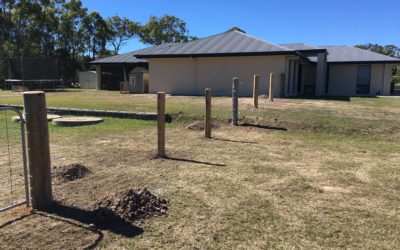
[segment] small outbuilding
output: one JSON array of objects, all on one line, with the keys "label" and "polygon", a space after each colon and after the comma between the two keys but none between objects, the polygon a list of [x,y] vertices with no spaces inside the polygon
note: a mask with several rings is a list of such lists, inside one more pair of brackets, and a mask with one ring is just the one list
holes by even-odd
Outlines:
[{"label": "small outbuilding", "polygon": [[96,89],[107,90],[120,90],[120,82],[129,82],[131,78],[130,73],[136,68],[140,68],[148,71],[148,61],[145,59],[137,59],[134,55],[137,51],[126,53],[97,60],[88,63],[96,67],[97,80]]},{"label": "small outbuilding", "polygon": [[81,88],[86,89],[96,89],[97,87],[97,76],[96,71],[87,71],[83,72],[80,72],[79,75],[79,84]]}]

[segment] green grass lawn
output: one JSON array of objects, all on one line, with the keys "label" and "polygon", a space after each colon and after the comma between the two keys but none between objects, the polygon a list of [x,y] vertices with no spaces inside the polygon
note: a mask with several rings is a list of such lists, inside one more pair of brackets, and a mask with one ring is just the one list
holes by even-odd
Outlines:
[{"label": "green grass lawn", "polygon": [[[227,97],[212,98],[214,120],[220,127],[213,130],[213,139],[203,139],[203,131],[186,129],[188,124],[202,121],[204,116],[204,97],[168,96],[166,110],[175,120],[167,125],[166,148],[169,159],[155,159],[156,145],[156,125],[154,121],[146,121],[105,118],[103,123],[91,126],[62,128],[49,124],[51,145],[52,165],[56,166],[79,162],[91,169],[92,173],[86,178],[64,183],[56,183],[53,187],[56,200],[68,206],[89,210],[97,200],[108,193],[131,187],[147,187],[153,192],[168,199],[169,215],[154,218],[136,226],[144,230],[139,236],[130,237],[111,229],[92,230],[90,226],[77,219],[46,213],[11,212],[0,216],[0,249],[16,248],[28,245],[37,248],[83,248],[98,243],[97,247],[107,249],[147,249],[151,248],[178,249],[255,249],[278,248],[332,249],[341,248],[370,249],[396,249],[400,244],[400,98],[351,98],[345,100],[295,99],[277,99],[272,103],[260,98],[260,108],[256,110],[251,107],[251,98],[240,98],[240,126],[234,127],[229,125],[231,99]],[[48,106],[133,111],[156,111],[156,95],[122,95],[117,92],[84,90],[45,94]],[[22,104],[21,94],[0,91],[0,104]]]}]

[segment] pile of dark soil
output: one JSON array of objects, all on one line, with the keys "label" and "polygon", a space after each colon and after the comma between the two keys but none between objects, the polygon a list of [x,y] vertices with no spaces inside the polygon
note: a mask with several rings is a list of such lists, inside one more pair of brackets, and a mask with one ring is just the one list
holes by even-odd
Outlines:
[{"label": "pile of dark soil", "polygon": [[167,210],[167,200],[157,196],[145,188],[141,189],[127,189],[107,196],[97,202],[94,207],[94,212],[99,219],[103,221],[116,215],[122,219],[129,222],[142,221],[152,217],[166,214]]},{"label": "pile of dark soil", "polygon": [[79,163],[74,163],[69,165],[61,166],[54,166],[53,171],[53,177],[54,177],[61,181],[71,181],[83,178],[92,172],[85,166]]},{"label": "pile of dark soil", "polygon": [[[200,130],[205,130],[205,125],[204,121],[197,121],[185,127],[185,129],[190,130],[197,130],[202,131]],[[212,122],[212,128],[218,128],[220,127],[218,123]]]}]

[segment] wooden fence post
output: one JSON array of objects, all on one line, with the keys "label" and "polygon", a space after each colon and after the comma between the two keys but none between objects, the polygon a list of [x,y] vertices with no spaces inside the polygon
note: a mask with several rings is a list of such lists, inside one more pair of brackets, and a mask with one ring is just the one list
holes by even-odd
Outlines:
[{"label": "wooden fence post", "polygon": [[269,86],[269,101],[272,102],[273,102],[273,81],[274,73],[270,73]]},{"label": "wooden fence post", "polygon": [[158,92],[157,95],[157,118],[158,138],[158,157],[162,157],[163,159],[166,155],[165,154],[165,92]]},{"label": "wooden fence post", "polygon": [[28,156],[29,176],[32,209],[42,209],[52,204],[53,200],[52,196],[51,173],[51,168],[49,142],[49,136],[46,106],[45,93],[41,91],[32,91],[23,93],[26,128],[26,132]]},{"label": "wooden fence post", "polygon": [[211,138],[211,132],[212,128],[211,119],[211,90],[210,88],[206,88],[205,90],[206,108],[205,125],[205,137],[207,138]]},{"label": "wooden fence post", "polygon": [[239,79],[236,77],[234,77],[232,81],[232,125],[237,126],[238,124],[238,105],[239,87]]},{"label": "wooden fence post", "polygon": [[254,75],[253,80],[253,104],[254,108],[258,108],[258,89],[259,79],[259,75]]}]

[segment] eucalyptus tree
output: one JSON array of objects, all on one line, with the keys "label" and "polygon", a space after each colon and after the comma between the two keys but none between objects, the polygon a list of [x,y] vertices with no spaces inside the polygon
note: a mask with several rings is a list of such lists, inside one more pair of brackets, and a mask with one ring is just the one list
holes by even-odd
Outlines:
[{"label": "eucalyptus tree", "polygon": [[112,16],[107,19],[107,23],[110,30],[110,44],[113,48],[115,54],[118,54],[122,46],[126,45],[127,41],[139,35],[140,27],[140,23],[132,21],[127,18],[122,18],[118,16]]},{"label": "eucalyptus tree", "polygon": [[142,26],[140,34],[140,39],[143,43],[155,45],[158,45],[166,43],[178,43],[196,39],[197,38],[189,36],[189,32],[186,26],[186,22],[174,16],[169,15],[165,15],[159,18],[152,15],[149,20],[146,24]]}]

